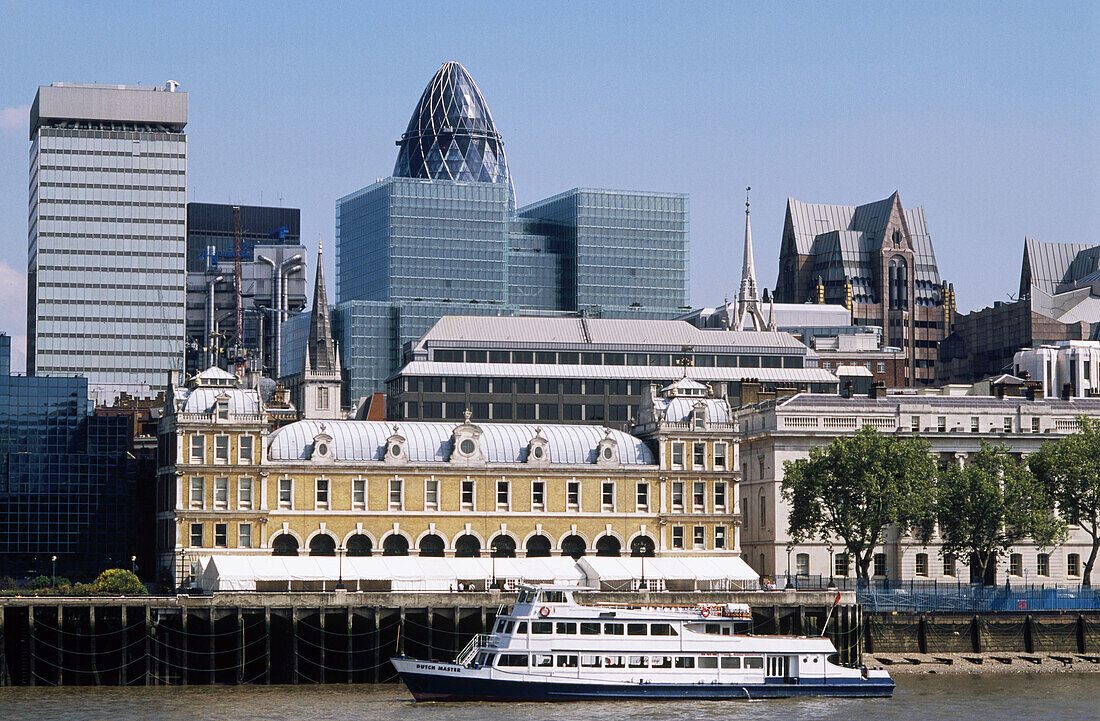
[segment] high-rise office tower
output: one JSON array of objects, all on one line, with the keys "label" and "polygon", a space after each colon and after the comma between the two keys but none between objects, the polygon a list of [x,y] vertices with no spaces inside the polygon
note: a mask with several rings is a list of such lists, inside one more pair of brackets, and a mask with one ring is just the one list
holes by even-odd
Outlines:
[{"label": "high-rise office tower", "polygon": [[85,375],[91,396],[101,403],[123,392],[136,396],[150,396],[163,385],[168,371],[181,369],[184,342],[186,269],[186,150],[187,94],[175,92],[176,82],[161,87],[60,83],[40,87],[30,112],[29,256],[28,261],[28,372],[33,375]]}]

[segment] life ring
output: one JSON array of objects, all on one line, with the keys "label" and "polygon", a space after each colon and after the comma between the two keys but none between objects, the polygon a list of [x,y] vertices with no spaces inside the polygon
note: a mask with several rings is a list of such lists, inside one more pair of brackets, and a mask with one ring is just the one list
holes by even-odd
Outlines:
[{"label": "life ring", "polygon": [[550,610],[547,606],[540,607],[539,613],[540,617],[545,618],[550,615]]},{"label": "life ring", "polygon": [[700,610],[701,614],[704,618],[709,617],[710,613],[710,608],[705,606]]}]

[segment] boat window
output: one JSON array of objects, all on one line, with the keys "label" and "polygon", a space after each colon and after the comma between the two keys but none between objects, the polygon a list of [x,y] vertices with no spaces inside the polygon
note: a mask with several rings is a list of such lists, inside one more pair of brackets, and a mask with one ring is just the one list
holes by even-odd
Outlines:
[{"label": "boat window", "polygon": [[627,635],[636,636],[642,636],[647,635],[647,624],[643,623],[631,623],[627,625]]},{"label": "boat window", "polygon": [[[516,628],[516,634],[527,634],[527,622],[519,622]],[[509,632],[511,629],[511,623],[509,623]]]},{"label": "boat window", "polygon": [[654,636],[676,636],[677,634],[671,624],[665,623],[653,623],[650,628],[650,634]]},{"label": "boat window", "polygon": [[566,635],[575,635],[577,632],[577,624],[573,622],[558,622],[556,625],[556,633]]},{"label": "boat window", "polygon": [[604,666],[607,668],[625,668],[625,657],[621,656],[606,656],[604,660]]},{"label": "boat window", "polygon": [[628,656],[628,666],[631,668],[648,668],[648,657],[644,656]]},{"label": "boat window", "polygon": [[597,668],[601,667],[601,657],[596,655],[582,655],[580,658],[580,665],[583,667],[588,667]]},{"label": "boat window", "polygon": [[580,631],[581,635],[600,635],[600,623],[596,622],[582,622],[580,625]]},{"label": "boat window", "polygon": [[605,635],[624,635],[624,624],[620,623],[605,623],[603,631]]},{"label": "boat window", "polygon": [[517,604],[523,604],[531,602],[531,592],[524,590],[525,591],[520,591],[517,597]]},{"label": "boat window", "polygon": [[[510,633],[513,631],[514,623],[513,621],[506,622],[504,632],[506,633]],[[525,623],[521,623],[520,626],[525,627]]]},{"label": "boat window", "polygon": [[673,664],[673,659],[669,656],[651,656],[650,663],[652,668],[661,668],[663,669],[672,668]]},{"label": "boat window", "polygon": [[501,620],[497,622],[495,632],[500,633],[504,632],[505,626],[505,621]]},{"label": "boat window", "polygon": [[498,667],[527,667],[528,663],[528,656],[525,654],[500,654],[498,662]]},{"label": "boat window", "polygon": [[557,655],[557,666],[560,668],[573,668],[578,666],[578,657],[575,655]]},{"label": "boat window", "polygon": [[536,654],[532,656],[532,666],[543,668],[553,666],[553,657],[548,654]]},{"label": "boat window", "polygon": [[749,669],[763,669],[764,665],[762,657],[754,656],[748,656],[744,658],[744,668]]},{"label": "boat window", "polygon": [[739,669],[741,666],[741,658],[736,656],[727,656],[721,658],[721,668],[726,669]]},{"label": "boat window", "polygon": [[714,623],[709,623],[705,625],[705,633],[712,634],[716,634],[720,633],[721,628],[720,624]]},{"label": "boat window", "polygon": [[694,657],[675,657],[675,668],[695,668],[695,661]]},{"label": "boat window", "polygon": [[564,603],[566,600],[564,591],[555,591],[547,590],[541,592],[541,600],[546,603]]},{"label": "boat window", "polygon": [[714,656],[703,656],[698,659],[698,667],[704,669],[714,669],[718,667],[718,658]]},{"label": "boat window", "polygon": [[551,634],[553,631],[553,623],[549,622],[531,622],[531,630],[532,634]]},{"label": "boat window", "polygon": [[481,663],[481,665],[491,667],[493,664],[496,657],[496,653],[484,653],[484,659]]}]

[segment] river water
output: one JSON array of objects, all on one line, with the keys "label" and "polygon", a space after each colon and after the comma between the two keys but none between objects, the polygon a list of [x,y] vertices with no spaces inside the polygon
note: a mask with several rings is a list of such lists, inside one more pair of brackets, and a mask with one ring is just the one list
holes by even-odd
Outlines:
[{"label": "river water", "polygon": [[672,721],[693,719],[798,720],[815,721],[867,719],[964,719],[1065,721],[1100,718],[1100,674],[1039,674],[1033,675],[939,676],[899,676],[893,699],[815,699],[750,702],[620,702],[481,704],[414,703],[404,688],[396,685],[88,688],[0,688],[0,718],[4,721],[300,721],[422,721],[516,721],[553,719],[557,721]]}]

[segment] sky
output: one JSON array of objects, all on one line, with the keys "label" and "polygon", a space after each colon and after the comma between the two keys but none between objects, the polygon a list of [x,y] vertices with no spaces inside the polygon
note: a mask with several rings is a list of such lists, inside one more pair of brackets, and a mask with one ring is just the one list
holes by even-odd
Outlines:
[{"label": "sky", "polygon": [[[461,61],[479,85],[503,137],[519,205],[575,187],[682,192],[690,195],[691,303],[717,305],[739,288],[745,188],[752,185],[752,223],[758,286],[774,287],[786,200],[853,205],[879,200],[898,190],[903,207],[924,206],[942,278],[954,283],[961,311],[984,307],[1017,292],[1024,236],[1055,242],[1099,242],[1095,219],[1100,203],[1100,8],[1096,3],[501,2],[303,3],[83,3],[0,0],[0,329],[14,337],[13,369],[23,368],[26,321],[28,110],[38,86],[57,81],[161,85],[171,78],[189,95],[188,200],[301,207],[303,242],[313,249],[319,234],[333,247],[335,200],[392,173],[399,138],[428,80],[445,60]],[[333,253],[325,252],[326,277],[334,285]]]}]

